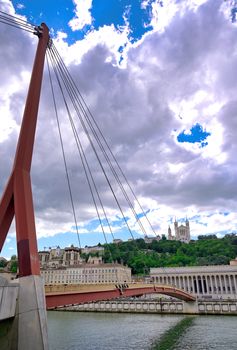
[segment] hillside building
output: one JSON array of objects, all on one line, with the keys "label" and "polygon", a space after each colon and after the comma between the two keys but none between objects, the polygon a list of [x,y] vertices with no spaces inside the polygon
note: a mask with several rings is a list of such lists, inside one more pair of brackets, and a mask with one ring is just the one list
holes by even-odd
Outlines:
[{"label": "hillside building", "polygon": [[81,258],[80,253],[80,249],[72,245],[69,247],[65,247],[67,248],[62,249],[58,246],[55,248],[48,248],[50,249],[46,251],[39,251],[39,254],[40,268],[57,268],[71,266],[77,266],[84,263],[84,260]]},{"label": "hillside building", "polygon": [[145,243],[152,243],[154,241],[160,241],[161,237],[160,239],[160,236],[149,236],[145,235],[144,238]]},{"label": "hillside building", "polygon": [[96,254],[103,255],[104,253],[104,247],[100,246],[101,245],[98,245],[94,246],[86,246],[83,248],[81,248],[81,252],[85,254]]},{"label": "hillside building", "polygon": [[190,241],[190,228],[189,221],[186,219],[185,225],[181,224],[182,225],[178,226],[178,223],[175,218],[174,227],[174,235],[172,235],[172,232],[170,226],[168,228],[168,240],[175,240],[187,243],[191,242]]},{"label": "hillside building", "polygon": [[124,241],[121,239],[113,239],[113,243],[116,244],[122,243]]}]

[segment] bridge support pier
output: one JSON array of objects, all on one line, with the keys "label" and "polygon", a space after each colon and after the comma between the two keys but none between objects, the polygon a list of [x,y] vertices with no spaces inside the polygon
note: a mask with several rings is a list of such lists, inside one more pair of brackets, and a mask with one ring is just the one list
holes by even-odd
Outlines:
[{"label": "bridge support pier", "polygon": [[19,292],[18,305],[16,315],[14,322],[15,333],[17,341],[15,342],[17,345],[16,349],[19,350],[33,349],[36,350],[48,350],[47,316],[46,312],[45,297],[44,286],[42,277],[35,275],[20,277],[19,280]]}]

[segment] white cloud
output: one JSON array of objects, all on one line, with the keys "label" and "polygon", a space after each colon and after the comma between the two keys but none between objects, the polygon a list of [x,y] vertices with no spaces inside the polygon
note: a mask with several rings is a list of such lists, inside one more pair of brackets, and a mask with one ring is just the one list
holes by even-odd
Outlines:
[{"label": "white cloud", "polygon": [[[162,31],[158,28],[159,18],[154,15],[154,30],[133,46],[128,41],[129,25],[118,32],[114,26],[104,26],[87,34],[84,40],[68,45],[66,33],[59,33],[55,42],[81,92],[88,104],[134,190],[142,203],[145,210],[149,209],[148,217],[159,235],[165,233],[172,217],[182,218],[187,216],[190,220],[191,234],[195,237],[201,234],[220,232],[224,230],[237,230],[236,179],[237,168],[236,157],[236,109],[236,80],[233,73],[237,67],[236,27],[226,20],[219,10],[221,2],[211,0],[198,7],[182,7],[183,2],[170,2],[166,21],[161,25]],[[32,170],[32,179],[35,204],[38,237],[54,236],[59,232],[72,231],[73,222],[55,123],[49,85],[46,71],[45,73]],[[27,80],[30,74],[37,40],[24,34],[8,30],[0,33],[1,45],[0,62],[3,69],[1,73],[1,114],[7,117],[1,125],[1,151],[0,186],[2,190],[10,171],[10,159],[14,153],[16,137],[22,114],[27,86]],[[83,175],[69,128],[64,120],[62,125],[67,148],[68,164],[73,183],[75,205],[82,233],[88,233],[87,224],[96,217]],[[179,132],[190,129],[197,122],[212,135],[208,137],[208,146],[202,149],[178,143],[176,138]],[[100,192],[103,196],[110,221],[114,221],[118,212],[95,160],[87,146],[89,158]],[[120,58],[117,47],[126,45],[125,64],[122,69],[116,64]],[[140,231],[123,198],[122,203],[125,214],[129,215],[131,225]],[[66,113],[60,101],[60,117],[65,117]],[[142,219],[150,235],[149,225]],[[224,215],[225,210],[231,214]]]},{"label": "white cloud", "polygon": [[91,11],[90,11],[92,7],[92,0],[73,0],[73,1],[76,6],[75,12],[75,16],[71,21],[70,19],[69,25],[73,31],[83,29],[84,26],[89,25],[92,23]]},{"label": "white cloud", "polygon": [[59,32],[55,41],[58,49],[64,58],[66,63],[69,64],[73,63],[76,64],[80,63],[85,54],[90,51],[94,48],[99,45],[104,46],[108,49],[108,54],[105,60],[107,62],[111,62],[115,64],[119,62],[121,55],[118,51],[120,46],[127,47],[123,55],[126,62],[126,52],[129,48],[131,46],[129,42],[128,37],[129,28],[125,26],[120,28],[118,31],[113,25],[100,27],[98,30],[93,30],[88,33],[82,41],[78,41],[73,44],[69,46],[66,41],[67,35],[64,33]]},{"label": "white cloud", "polygon": [[19,3],[17,5],[17,9],[24,9],[25,7],[23,4]]},{"label": "white cloud", "polygon": [[149,0],[143,0],[141,3],[141,9],[146,9],[149,5]]},{"label": "white cloud", "polygon": [[152,2],[152,19],[150,24],[152,25],[154,29],[158,31],[163,32],[165,29],[171,22],[176,13],[179,11],[179,6],[177,5],[175,0],[167,0],[162,3],[163,5],[161,6],[159,1]]},{"label": "white cloud", "polygon": [[[14,119],[14,115],[11,113],[10,109],[12,102],[12,96],[17,93],[25,91],[29,82],[30,76],[29,72],[23,71],[17,76],[8,76],[8,79],[4,85],[0,86],[0,102],[1,100],[0,109],[0,115],[2,116],[2,120],[0,126],[0,143],[8,138],[13,131],[19,131],[19,126]],[[20,112],[22,113],[23,107],[22,109]]]}]

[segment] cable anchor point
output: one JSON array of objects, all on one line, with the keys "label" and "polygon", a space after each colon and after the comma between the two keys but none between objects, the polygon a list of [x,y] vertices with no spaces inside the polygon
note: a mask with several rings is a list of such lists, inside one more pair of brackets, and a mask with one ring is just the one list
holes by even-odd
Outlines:
[{"label": "cable anchor point", "polygon": [[47,46],[50,50],[52,48],[53,42],[52,38],[49,38],[48,42],[48,46]]},{"label": "cable anchor point", "polygon": [[42,35],[43,31],[43,28],[40,24],[39,26],[35,26],[34,29],[34,30],[33,34],[39,37]]}]

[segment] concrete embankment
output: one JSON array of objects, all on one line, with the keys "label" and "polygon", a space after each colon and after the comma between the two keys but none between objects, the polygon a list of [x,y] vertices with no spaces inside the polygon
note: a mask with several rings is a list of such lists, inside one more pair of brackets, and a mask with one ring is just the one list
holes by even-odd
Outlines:
[{"label": "concrete embankment", "polygon": [[39,275],[33,276],[34,275],[21,277],[14,282],[10,282],[6,279],[0,276],[0,349],[16,349],[20,350],[33,349],[48,350],[47,320],[44,290],[44,286],[42,278]]},{"label": "concrete embankment", "polygon": [[4,278],[0,276],[0,321],[4,320],[9,319],[15,316],[16,307],[19,289],[19,284],[17,283],[10,283]]},{"label": "concrete embankment", "polygon": [[121,300],[103,301],[92,303],[86,303],[78,305],[73,305],[65,307],[58,308],[57,310],[69,311],[106,312],[131,313],[135,313],[180,314],[204,314],[227,315],[237,315],[237,300],[200,300],[193,302],[175,301],[165,300],[159,299],[161,300]]}]

